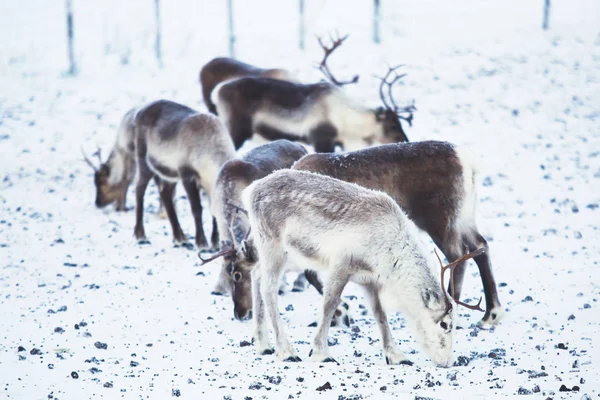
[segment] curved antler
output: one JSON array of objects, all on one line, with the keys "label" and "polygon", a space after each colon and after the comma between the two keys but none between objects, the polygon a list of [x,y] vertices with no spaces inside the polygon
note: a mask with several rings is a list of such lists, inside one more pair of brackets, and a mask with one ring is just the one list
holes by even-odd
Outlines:
[{"label": "curved antler", "polygon": [[357,83],[359,79],[359,75],[355,75],[351,80],[345,81],[340,81],[335,78],[331,72],[327,64],[327,59],[336,49],[342,45],[349,35],[346,35],[340,38],[334,39],[333,35],[330,34],[331,47],[327,47],[323,42],[321,37],[317,38],[320,45],[324,52],[324,56],[318,67],[320,71],[324,74],[326,78],[334,84],[340,87],[349,84]]},{"label": "curved antler", "polygon": [[249,227],[245,235],[240,244],[237,243],[233,229],[233,224],[235,216],[238,212],[241,212],[248,216],[248,212],[242,208],[232,203],[228,202],[226,204],[236,209],[236,213],[232,214],[230,223],[229,225],[229,229],[232,240],[232,244],[228,246],[219,252],[215,254],[211,257],[206,259],[202,258],[199,252],[198,256],[202,263],[201,265],[204,265],[211,261],[223,256],[232,255],[236,253],[239,246],[243,246],[243,244],[248,238],[251,231],[251,227]]},{"label": "curved antler", "polygon": [[213,255],[212,257],[205,259],[201,257],[200,253],[198,253],[198,256],[202,263],[201,265],[204,265],[220,257],[235,253],[235,247],[228,247]]},{"label": "curved antler", "polygon": [[[396,70],[405,65],[400,64],[394,67],[388,67],[388,71],[383,78],[379,77],[381,81],[379,89],[380,98],[387,109],[395,112],[399,118],[406,121],[412,127],[413,113],[416,109],[413,99],[408,106],[402,107],[398,106],[394,98],[392,89],[394,84],[407,75],[406,73],[397,75]],[[391,106],[388,102],[384,93],[384,87],[387,87],[387,93]],[[395,77],[390,81],[387,80],[393,72]],[[408,117],[401,116],[404,113],[409,113]]]},{"label": "curved antler", "polygon": [[[475,257],[484,253],[486,249],[482,247],[474,251],[469,253],[467,248],[465,250],[465,254],[460,258],[444,266],[438,254],[436,249],[433,250],[440,264],[441,270],[441,279],[442,291],[444,294],[447,310],[449,310],[452,306],[447,294],[444,283],[446,270],[450,269],[451,274],[450,283],[451,296],[454,300],[454,285],[453,272],[455,267],[459,264],[471,258]],[[456,303],[469,309],[480,311],[484,311],[480,306],[482,299],[480,296],[479,302],[474,306],[460,301],[455,299]]]},{"label": "curved antler", "polygon": [[99,170],[97,168],[87,156],[85,153],[83,146],[81,146],[81,151],[84,158],[84,161],[95,171]]}]

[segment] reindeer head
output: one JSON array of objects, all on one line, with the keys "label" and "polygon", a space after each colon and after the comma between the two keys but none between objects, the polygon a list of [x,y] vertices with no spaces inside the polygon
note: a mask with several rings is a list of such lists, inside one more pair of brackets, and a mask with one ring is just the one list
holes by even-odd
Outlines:
[{"label": "reindeer head", "polygon": [[451,297],[453,297],[454,290],[453,273],[454,268],[459,264],[471,258],[479,255],[483,253],[485,249],[481,248],[470,253],[466,252],[464,256],[448,265],[444,266],[436,252],[441,268],[441,287],[443,295],[439,291],[432,288],[425,288],[421,290],[421,295],[426,311],[417,318],[417,328],[421,342],[426,352],[436,365],[447,367],[451,365],[453,357],[453,345],[454,323],[456,319],[456,309],[455,305],[460,305],[474,310],[483,311],[480,307],[481,297],[478,304],[474,306],[449,298],[445,289],[445,272],[449,269],[451,274],[450,285]]},{"label": "reindeer head", "polygon": [[227,240],[222,242],[221,250],[208,259],[204,259],[199,255],[203,265],[219,257],[223,257],[223,263],[222,267],[227,271],[230,279],[230,286],[234,308],[234,315],[236,319],[243,321],[252,318],[252,286],[251,273],[258,260],[257,252],[253,244],[253,240],[250,236],[250,229],[248,229],[243,240],[238,244],[235,239],[235,235],[233,231],[233,224],[235,216],[239,211],[247,214],[246,211],[232,204],[228,203],[232,207],[236,208],[236,213],[232,214],[232,219],[230,224],[231,240]]},{"label": "reindeer head", "polygon": [[[403,107],[398,107],[393,97],[392,90],[393,85],[407,74],[397,74],[395,71],[403,65],[394,67],[389,67],[385,76],[381,80],[379,92],[383,107],[378,107],[375,111],[376,120],[382,125],[383,137],[385,143],[409,142],[409,140],[402,127],[401,120],[405,120],[412,127],[413,113],[416,109],[413,102],[407,106]],[[389,101],[386,98],[384,91],[385,86],[387,89]],[[393,79],[389,80],[391,73],[395,75]],[[403,115],[408,113],[408,117]]]},{"label": "reindeer head", "polygon": [[101,151],[99,146],[94,154],[98,157],[99,167],[95,166],[92,162],[86,155],[82,148],[81,150],[85,161],[94,171],[94,182],[96,189],[96,197],[95,204],[97,208],[102,208],[112,203],[121,195],[123,190],[127,190],[127,185],[123,189],[123,183],[119,182],[118,184],[111,184],[109,179],[111,174],[111,165],[107,162],[102,162]]}]

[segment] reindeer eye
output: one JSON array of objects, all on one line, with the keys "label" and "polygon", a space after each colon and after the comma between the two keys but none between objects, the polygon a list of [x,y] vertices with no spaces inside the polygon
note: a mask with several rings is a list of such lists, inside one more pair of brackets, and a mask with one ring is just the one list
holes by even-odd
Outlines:
[{"label": "reindeer eye", "polygon": [[242,277],[242,275],[241,273],[236,271],[237,272],[234,272],[232,277],[233,277],[234,282],[238,282],[241,281]]},{"label": "reindeer eye", "polygon": [[448,326],[445,322],[442,321],[440,324],[440,325],[445,331],[448,327]]}]

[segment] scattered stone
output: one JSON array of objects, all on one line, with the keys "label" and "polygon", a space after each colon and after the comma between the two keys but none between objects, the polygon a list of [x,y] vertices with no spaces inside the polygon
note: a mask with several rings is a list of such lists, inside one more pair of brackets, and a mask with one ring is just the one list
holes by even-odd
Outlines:
[{"label": "scattered stone", "polygon": [[22,346],[18,346],[18,352],[26,351],[26,349]]},{"label": "scattered stone", "polygon": [[569,321],[574,320],[577,318],[572,314],[570,315],[569,315],[568,319]]},{"label": "scattered stone", "polygon": [[331,382],[327,382],[321,386],[317,387],[316,390],[319,391],[331,390],[332,388],[332,387],[330,383]]},{"label": "scattered stone", "polygon": [[266,379],[267,377],[268,382],[275,385],[279,385],[281,383],[282,379],[280,376],[275,376],[271,377],[267,376]]},{"label": "scattered stone", "polygon": [[103,385],[103,387],[108,388],[113,388],[113,383],[111,382],[105,382]]},{"label": "scattered stone", "polygon": [[531,395],[532,393],[531,391],[525,388],[521,387],[520,386],[517,392],[520,395]]},{"label": "scattered stone", "polygon": [[559,391],[562,392],[569,392],[572,390],[568,388],[567,388],[564,384],[560,386]]},{"label": "scattered stone", "polygon": [[563,343],[559,343],[554,347],[562,350],[568,350],[568,347]]},{"label": "scattered stone", "polygon": [[590,309],[591,307],[591,305],[587,303],[584,303],[583,308],[586,309]]},{"label": "scattered stone", "polygon": [[260,382],[255,382],[251,384],[250,384],[248,388],[252,390],[259,390],[263,388],[265,386]]},{"label": "scattered stone", "polygon": [[175,397],[180,397],[181,395],[181,393],[179,389],[172,389],[172,396]]},{"label": "scattered stone", "polygon": [[244,347],[251,346],[252,344],[251,342],[244,340],[240,342],[240,347]]},{"label": "scattered stone", "polygon": [[137,367],[139,364],[139,362],[135,361],[130,361],[130,367]]},{"label": "scattered stone", "polygon": [[94,346],[98,349],[102,349],[106,350],[107,348],[107,343],[103,343],[103,342],[98,341],[94,343]]},{"label": "scattered stone", "polygon": [[533,371],[529,370],[531,371],[528,371],[529,375],[529,378],[532,379],[549,376],[548,375],[545,371],[539,372]]},{"label": "scattered stone", "polygon": [[50,363],[49,365],[48,363],[48,369],[54,369],[54,364]]},{"label": "scattered stone", "polygon": [[521,301],[524,302],[529,302],[533,301],[533,298],[532,297],[528,295],[529,296],[527,296]]},{"label": "scattered stone", "polygon": [[457,375],[458,371],[454,370],[456,371],[449,371],[447,374],[446,378],[451,381],[456,381],[457,377]]},{"label": "scattered stone", "polygon": [[385,386],[380,387],[380,391],[386,391],[387,390],[387,386],[383,385]]},{"label": "scattered stone", "polygon": [[56,327],[55,329],[54,327],[54,332],[57,333],[63,333],[65,332],[63,328],[61,327]]},{"label": "scattered stone", "polygon": [[78,373],[74,371],[71,372],[71,377],[74,379],[78,379],[79,377]]},{"label": "scattered stone", "polygon": [[454,366],[468,366],[470,360],[468,357],[464,356],[458,356],[455,362],[454,361]]},{"label": "scattered stone", "polygon": [[285,308],[286,311],[294,311],[294,308],[292,304],[288,304]]},{"label": "scattered stone", "polygon": [[535,393],[539,393],[541,391],[539,386],[538,385],[534,385],[533,389],[532,387],[532,392]]},{"label": "scattered stone", "polygon": [[96,367],[93,367],[88,370],[93,374],[95,374],[101,372],[103,371],[101,370]]},{"label": "scattered stone", "polygon": [[36,348],[33,348],[30,352],[31,355],[39,355],[43,354],[42,351]]}]

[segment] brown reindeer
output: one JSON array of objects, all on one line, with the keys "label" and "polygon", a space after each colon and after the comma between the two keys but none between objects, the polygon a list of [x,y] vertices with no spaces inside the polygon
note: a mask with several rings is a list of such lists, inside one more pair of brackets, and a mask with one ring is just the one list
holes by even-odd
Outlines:
[{"label": "brown reindeer", "polygon": [[[337,145],[347,148],[360,148],[375,143],[393,143],[408,140],[400,120],[406,120],[410,126],[415,108],[413,104],[405,107],[398,107],[391,94],[393,84],[398,82],[404,75],[397,75],[391,80],[392,73],[396,73],[397,68],[391,68],[381,82],[380,95],[384,106],[372,109],[362,106],[344,94],[339,86],[357,81],[358,77],[346,82],[335,79],[326,64],[327,58],[343,42],[344,38],[336,40],[329,49],[320,42],[325,51],[325,55],[320,67],[331,82],[304,84],[259,77],[247,77],[224,83],[217,87],[213,96],[219,116],[227,127],[237,150],[256,133],[268,140],[285,139],[304,142],[312,145],[317,152],[332,152]],[[386,85],[388,89],[388,99],[384,98]]]},{"label": "brown reindeer", "polygon": [[[449,260],[459,259],[465,247],[472,251],[481,247],[487,250],[474,258],[480,272],[486,299],[486,312],[480,324],[485,327],[496,325],[504,313],[498,298],[496,285],[491,266],[488,245],[476,226],[475,211],[477,199],[476,179],[477,169],[471,152],[446,142],[427,141],[423,142],[381,145],[353,152],[338,154],[309,154],[294,164],[293,169],[315,172],[384,192],[391,196],[401,208],[418,227],[426,232]],[[454,297],[457,301],[461,295],[466,263],[460,263],[453,271],[452,278],[455,285]]]},{"label": "brown reindeer", "polygon": [[216,86],[223,82],[243,77],[260,77],[291,81],[295,81],[291,73],[283,69],[265,69],[256,67],[231,58],[220,57],[212,60],[202,67],[199,76],[204,102],[211,113],[216,115],[217,111],[216,107],[211,98],[212,93]]},{"label": "brown reindeer", "polygon": [[[141,241],[147,241],[143,224],[144,193],[151,178],[156,178],[160,189],[160,195],[173,231],[173,236],[176,243],[185,243],[186,239],[177,218],[173,202],[173,193],[177,182],[181,181],[187,194],[196,226],[195,244],[200,248],[208,247],[202,224],[202,209],[199,190],[203,188],[211,199],[219,168],[227,161],[234,157],[235,151],[230,136],[217,117],[209,114],[202,114],[186,106],[166,100],[160,100],[147,105],[136,114],[136,156],[137,168],[135,237]],[[211,241],[213,249],[218,246],[218,230],[213,216],[213,228]]]}]

